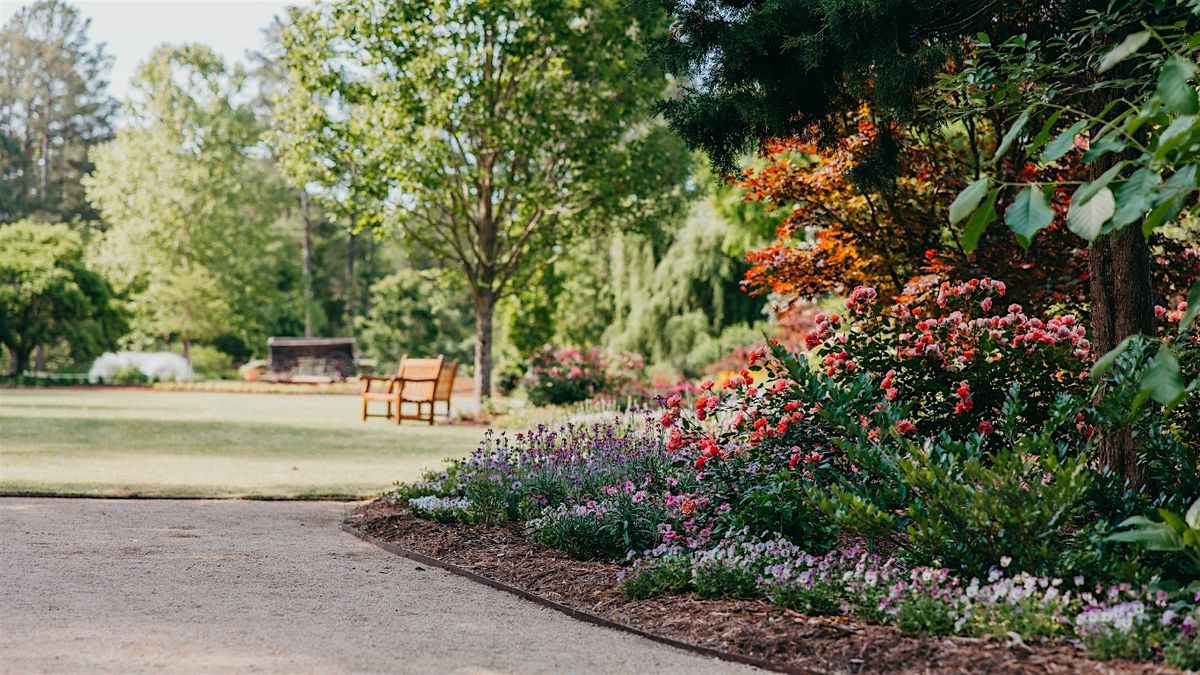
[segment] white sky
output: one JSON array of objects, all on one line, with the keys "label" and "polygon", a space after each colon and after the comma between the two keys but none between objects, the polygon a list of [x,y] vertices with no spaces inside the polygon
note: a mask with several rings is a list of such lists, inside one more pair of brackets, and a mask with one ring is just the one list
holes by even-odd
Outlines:
[{"label": "white sky", "polygon": [[[114,97],[123,101],[132,77],[139,63],[146,58],[154,47],[162,43],[199,42],[213,47],[229,64],[245,60],[245,52],[259,49],[263,41],[261,30],[270,24],[272,17],[283,12],[287,5],[306,4],[303,0],[71,0],[91,22],[89,33],[90,41],[106,43],[106,52],[114,58],[109,91]],[[31,4],[32,0],[0,0],[0,24],[5,21],[22,6]]]}]

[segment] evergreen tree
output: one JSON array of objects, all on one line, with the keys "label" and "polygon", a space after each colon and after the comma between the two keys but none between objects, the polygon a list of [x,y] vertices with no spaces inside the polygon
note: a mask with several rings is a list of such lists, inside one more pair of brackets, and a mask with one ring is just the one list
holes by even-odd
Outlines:
[{"label": "evergreen tree", "polygon": [[83,18],[77,9],[61,0],[40,0],[18,10],[0,30],[0,223],[35,214],[42,220],[65,222],[94,219],[97,215],[86,201],[81,179],[91,171],[87,148],[111,136],[110,119],[117,103],[106,94],[110,58],[101,45],[90,44],[88,33],[90,21]]}]

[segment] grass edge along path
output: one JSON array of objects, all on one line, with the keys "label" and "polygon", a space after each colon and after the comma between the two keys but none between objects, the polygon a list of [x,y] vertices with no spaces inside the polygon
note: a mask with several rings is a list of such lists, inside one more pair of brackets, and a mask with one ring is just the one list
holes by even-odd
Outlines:
[{"label": "grass edge along path", "polygon": [[375,496],[398,480],[415,480],[423,469],[439,467],[447,458],[468,455],[485,432],[482,427],[458,425],[395,424],[382,420],[360,421],[358,397],[325,395],[186,393],[140,390],[0,389],[0,494],[35,496],[197,498],[314,499],[353,500]]}]

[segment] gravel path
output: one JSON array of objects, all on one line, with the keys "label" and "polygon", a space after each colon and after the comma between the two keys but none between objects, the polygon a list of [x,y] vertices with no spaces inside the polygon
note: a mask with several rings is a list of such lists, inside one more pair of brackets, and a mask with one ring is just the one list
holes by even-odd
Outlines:
[{"label": "gravel path", "polygon": [[2,498],[0,508],[0,672],[264,671],[493,673],[752,672],[748,668],[696,656],[629,635],[579,622],[503,593],[387,553],[337,530],[347,504],[314,502],[140,501]]}]

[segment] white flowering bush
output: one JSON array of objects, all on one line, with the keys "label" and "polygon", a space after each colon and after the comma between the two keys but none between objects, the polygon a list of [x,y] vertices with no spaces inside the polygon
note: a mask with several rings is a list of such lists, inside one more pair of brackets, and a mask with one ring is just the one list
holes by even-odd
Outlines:
[{"label": "white flowering bush", "polygon": [[439,522],[449,523],[462,521],[470,505],[469,501],[460,497],[443,497],[432,495],[427,495],[408,499],[408,506],[415,515]]},{"label": "white flowering bush", "polygon": [[147,381],[187,381],[193,379],[193,372],[187,360],[181,356],[170,352],[139,352],[123,351],[121,352],[106,352],[94,361],[88,373],[88,382],[93,383],[111,383],[118,379],[120,375],[134,372],[138,373]]},{"label": "white flowering bush", "polygon": [[689,550],[667,543],[637,558],[622,572],[620,582],[626,597],[639,598],[691,590],[703,597],[761,597],[775,604],[810,614],[843,614],[871,622],[896,625],[903,633],[918,635],[1015,636],[1028,640],[1078,636],[1098,658],[1147,658],[1162,651],[1171,664],[1190,669],[1200,666],[1200,641],[1196,640],[1200,617],[1200,594],[1190,591],[1171,592],[1126,584],[1085,588],[1083,578],[1065,579],[1021,573],[1006,575],[1011,559],[1006,558],[983,579],[959,577],[946,568],[922,567],[907,569],[896,559],[872,554],[859,545],[836,549],[822,556],[809,555],[785,539],[757,540],[741,534],[704,550]]}]

